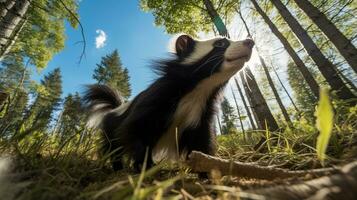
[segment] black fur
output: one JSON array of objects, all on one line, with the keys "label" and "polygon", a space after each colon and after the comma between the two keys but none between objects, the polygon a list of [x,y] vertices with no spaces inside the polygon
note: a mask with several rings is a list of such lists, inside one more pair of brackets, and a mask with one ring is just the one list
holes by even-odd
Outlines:
[{"label": "black fur", "polygon": [[[148,149],[149,157],[147,163],[149,166],[153,163],[151,159],[151,152],[156,143],[169,127],[176,109],[181,98],[194,89],[197,84],[204,79],[219,71],[223,60],[223,55],[227,47],[216,47],[207,55],[193,64],[186,65],[180,64],[184,57],[175,55],[173,59],[154,63],[154,70],[159,74],[159,78],[149,87],[134,98],[129,107],[123,114],[119,115],[116,112],[110,111],[120,105],[122,101],[117,92],[110,90],[107,86],[95,85],[89,87],[84,98],[85,105],[89,111],[93,111],[96,115],[95,106],[103,102],[106,106],[99,110],[107,113],[103,119],[101,125],[104,135],[105,143],[104,148],[106,152],[111,152],[111,158],[114,170],[117,170],[123,167],[121,162],[123,154],[134,160],[134,165],[137,170],[144,160],[146,149]],[[215,140],[214,127],[215,103],[218,96],[225,83],[218,86],[212,91],[210,96],[206,103],[204,111],[201,116],[201,120],[198,126],[186,128],[182,133],[179,142],[179,150],[189,152],[196,150],[211,154],[215,154]],[[195,44],[189,39],[189,43],[180,55],[189,56],[195,49]]]}]

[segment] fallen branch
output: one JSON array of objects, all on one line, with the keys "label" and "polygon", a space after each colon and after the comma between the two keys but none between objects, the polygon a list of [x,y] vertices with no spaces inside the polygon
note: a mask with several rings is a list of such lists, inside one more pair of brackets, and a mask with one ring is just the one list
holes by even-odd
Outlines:
[{"label": "fallen branch", "polygon": [[326,176],[308,181],[299,184],[289,185],[284,185],[261,189],[244,191],[245,192],[264,196],[267,199],[286,200],[284,199],[295,200],[299,200],[303,199],[312,200],[318,200],[322,199],[335,200],[341,199],[346,200],[353,200],[357,199],[357,161],[351,163],[346,165],[336,174],[330,176]]},{"label": "fallen branch", "polygon": [[260,179],[273,180],[279,178],[281,179],[295,177],[302,177],[309,174],[318,177],[329,174],[338,172],[338,169],[334,168],[328,168],[308,170],[299,170],[293,171],[285,169],[268,167],[249,164],[244,163],[230,160],[223,159],[205,154],[197,151],[193,151],[189,156],[187,163],[192,170],[196,172],[210,172],[213,170],[219,170],[222,175],[230,175],[247,178],[253,178]]}]

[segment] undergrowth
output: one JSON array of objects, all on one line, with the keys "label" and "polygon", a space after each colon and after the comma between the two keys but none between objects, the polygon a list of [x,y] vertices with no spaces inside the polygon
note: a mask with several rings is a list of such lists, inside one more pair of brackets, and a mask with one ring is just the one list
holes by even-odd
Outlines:
[{"label": "undergrowth", "polygon": [[[136,174],[129,168],[116,172],[112,170],[107,160],[98,154],[98,133],[86,130],[70,136],[64,140],[54,133],[33,133],[20,139],[15,137],[4,137],[0,139],[0,151],[1,155],[0,166],[0,194],[3,199],[114,199],[191,199],[200,196],[204,196],[208,199],[226,199],[246,196],[242,189],[279,184],[279,180],[274,182],[242,179],[231,177],[222,177],[218,174],[213,173],[210,179],[198,178],[197,174],[193,173],[181,162],[177,165],[161,164],[151,169],[143,170],[141,174]],[[258,131],[247,130],[244,135],[239,132],[228,135],[218,136],[218,156],[228,159],[261,165],[293,169],[309,169],[322,167],[317,157],[315,146],[318,133],[314,123],[302,119],[294,122],[293,128],[286,127],[276,132]],[[324,166],[330,166],[343,164],[355,159],[357,152],[357,106],[349,107],[335,105],[335,122],[330,143],[327,150],[327,159]],[[265,141],[259,148],[255,146],[262,137],[266,137]]]}]

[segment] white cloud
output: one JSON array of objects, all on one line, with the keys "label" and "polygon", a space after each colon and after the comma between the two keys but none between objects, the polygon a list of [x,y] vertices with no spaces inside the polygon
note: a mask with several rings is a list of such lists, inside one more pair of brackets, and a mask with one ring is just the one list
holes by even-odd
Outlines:
[{"label": "white cloud", "polygon": [[97,35],[98,34],[96,38],[95,37],[95,41],[96,47],[97,49],[102,48],[106,45],[107,36],[105,32],[103,30],[99,29],[97,30],[96,31]]}]

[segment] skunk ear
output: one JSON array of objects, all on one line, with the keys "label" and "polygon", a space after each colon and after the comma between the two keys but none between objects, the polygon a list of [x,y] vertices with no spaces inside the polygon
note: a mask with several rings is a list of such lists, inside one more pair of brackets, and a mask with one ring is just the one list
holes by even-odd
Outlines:
[{"label": "skunk ear", "polygon": [[190,36],[186,35],[182,35],[177,38],[175,48],[176,48],[176,52],[179,57],[182,57],[187,55],[192,52],[194,47],[195,41]]}]

